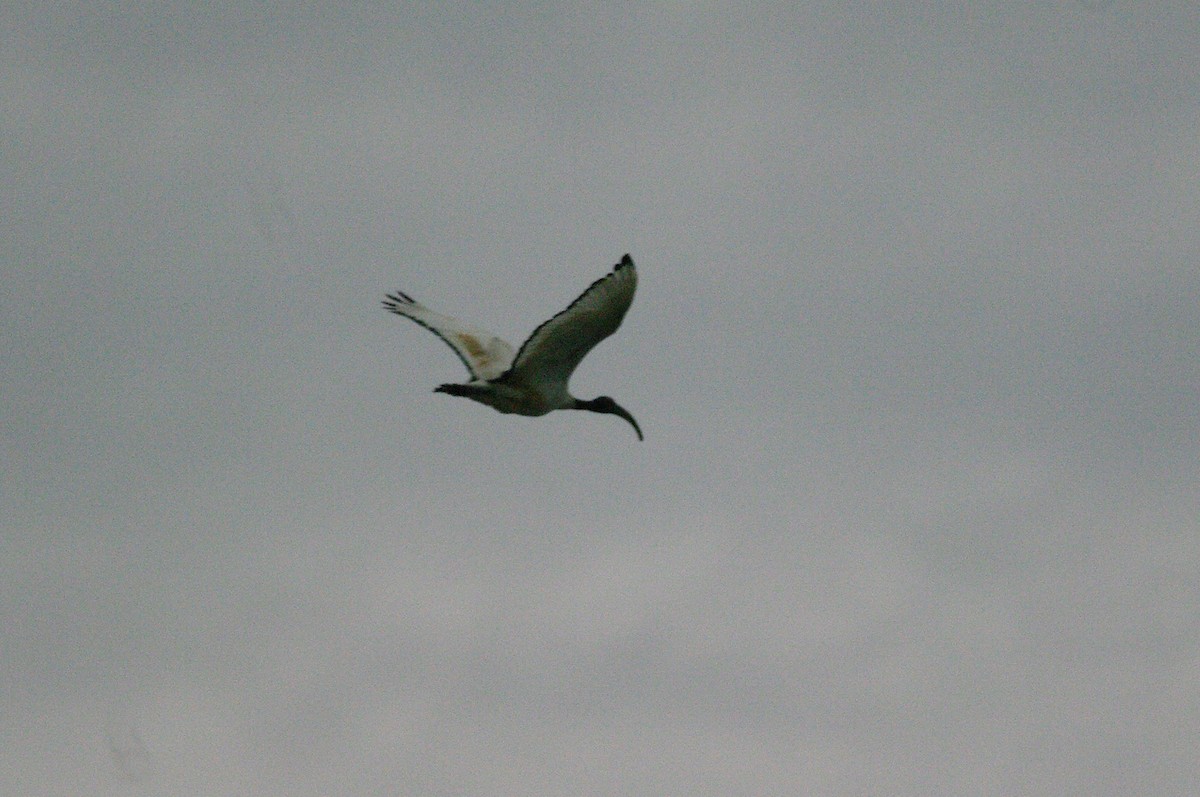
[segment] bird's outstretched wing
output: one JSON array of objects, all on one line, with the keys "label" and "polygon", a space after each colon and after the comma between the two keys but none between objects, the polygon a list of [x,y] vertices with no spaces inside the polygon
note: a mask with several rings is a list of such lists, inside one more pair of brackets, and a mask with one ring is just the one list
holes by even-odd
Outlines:
[{"label": "bird's outstretched wing", "polygon": [[631,257],[627,253],[608,275],[596,281],[564,310],[539,326],[520,347],[505,377],[565,385],[573,371],[592,348],[616,331],[632,302],[637,284],[637,272]]},{"label": "bird's outstretched wing", "polygon": [[458,320],[431,310],[399,290],[383,299],[384,308],[391,312],[409,318],[434,333],[451,347],[463,362],[474,379],[487,381],[498,377],[508,369],[514,360],[514,349],[510,344],[488,332],[471,327]]}]

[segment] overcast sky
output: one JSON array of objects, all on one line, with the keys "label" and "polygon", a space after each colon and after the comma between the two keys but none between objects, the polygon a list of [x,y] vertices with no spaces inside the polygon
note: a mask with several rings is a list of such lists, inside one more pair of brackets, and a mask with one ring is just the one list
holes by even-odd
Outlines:
[{"label": "overcast sky", "polygon": [[[37,3],[0,5],[0,532],[0,794],[327,797],[331,795],[1189,795],[1200,793],[1200,8],[1193,2],[648,4],[459,4]],[[640,290],[621,330],[592,353],[571,382],[576,396],[613,395],[643,426],[645,443],[617,417],[573,412],[523,419],[430,391],[467,375],[448,347],[378,303],[394,288],[518,343],[629,251],[639,267]]]}]

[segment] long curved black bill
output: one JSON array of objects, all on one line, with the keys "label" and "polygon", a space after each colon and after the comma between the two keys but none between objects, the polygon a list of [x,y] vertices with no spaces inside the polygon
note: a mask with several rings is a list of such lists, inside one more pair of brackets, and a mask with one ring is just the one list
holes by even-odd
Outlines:
[{"label": "long curved black bill", "polygon": [[644,437],[637,422],[630,413],[618,405],[614,401],[613,406],[612,413],[621,417],[630,423],[635,430],[640,441],[644,441]]}]

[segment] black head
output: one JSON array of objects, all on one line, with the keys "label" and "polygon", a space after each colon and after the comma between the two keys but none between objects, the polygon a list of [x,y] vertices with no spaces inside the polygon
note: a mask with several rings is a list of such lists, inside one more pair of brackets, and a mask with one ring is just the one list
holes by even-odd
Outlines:
[{"label": "black head", "polygon": [[633,416],[608,396],[602,396],[588,401],[576,400],[575,409],[618,415],[627,421],[632,425],[640,440],[644,440],[641,430]]}]

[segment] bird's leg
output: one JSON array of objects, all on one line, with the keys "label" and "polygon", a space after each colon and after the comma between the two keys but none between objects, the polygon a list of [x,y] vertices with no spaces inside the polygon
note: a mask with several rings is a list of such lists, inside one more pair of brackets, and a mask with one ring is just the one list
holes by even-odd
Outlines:
[{"label": "bird's leg", "polygon": [[477,400],[482,396],[489,392],[487,387],[480,385],[452,383],[439,385],[433,392],[444,393],[454,396],[472,398]]}]

